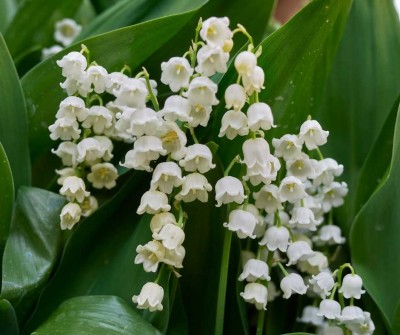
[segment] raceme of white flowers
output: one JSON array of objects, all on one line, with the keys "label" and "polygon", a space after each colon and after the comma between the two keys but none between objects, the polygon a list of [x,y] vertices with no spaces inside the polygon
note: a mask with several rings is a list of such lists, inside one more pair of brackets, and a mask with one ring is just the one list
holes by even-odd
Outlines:
[{"label": "raceme of white flowers", "polygon": [[[259,94],[264,88],[264,70],[256,64],[262,47],[255,48],[251,37],[242,25],[232,31],[229,27],[229,19],[212,17],[198,24],[191,48],[181,57],[174,57],[161,64],[161,83],[168,86],[172,92],[161,107],[157,98],[157,82],[151,79],[145,69],[132,78],[128,66],[112,74],[95,62],[89,62],[89,52],[84,45],[80,52],[72,51],[57,62],[66,80],[59,85],[69,94],[60,104],[55,123],[49,127],[51,139],[60,143],[53,151],[62,161],[63,168],[57,170],[60,193],[69,200],[60,215],[62,229],[70,229],[84,217],[90,215],[97,207],[97,200],[91,193],[99,189],[110,189],[116,186],[118,175],[118,164],[128,169],[147,171],[152,174],[149,190],[142,195],[137,213],[151,215],[152,240],[137,247],[134,264],[142,264],[144,271],[157,273],[155,281],[146,283],[139,294],[132,297],[139,309],[161,312],[164,290],[159,281],[163,273],[170,271],[178,277],[185,258],[185,225],[189,219],[184,209],[186,203],[195,201],[206,203],[214,191],[217,207],[226,206],[228,213],[224,227],[238,238],[250,241],[243,244],[243,270],[238,279],[245,284],[240,297],[260,311],[266,310],[269,303],[280,296],[287,299],[296,294],[307,295],[314,299],[313,306],[306,306],[299,321],[315,326],[320,334],[343,334],[344,328],[355,334],[373,334],[374,325],[369,314],[353,304],[364,292],[361,279],[350,264],[344,264],[334,271],[329,265],[345,240],[339,227],[334,224],[332,211],[343,204],[348,191],[347,184],[336,180],[343,172],[343,166],[331,158],[324,158],[319,148],[327,143],[329,133],[310,117],[300,126],[298,134],[285,134],[268,142],[264,137],[265,133],[276,127],[271,109],[266,103],[259,101]],[[242,147],[225,171],[224,176],[213,185],[207,180],[207,173],[216,167],[211,148],[197,139],[195,129],[200,126],[207,127],[214,109],[221,104],[226,107],[218,136],[231,140],[242,136]],[[248,48],[237,55],[233,62],[238,80],[226,88],[221,101],[217,99],[218,86],[212,79],[213,74],[226,72],[235,33],[242,33],[249,38]],[[131,146],[122,162],[113,161],[114,141],[125,142]],[[240,173],[230,174],[235,163],[241,165]]]}]

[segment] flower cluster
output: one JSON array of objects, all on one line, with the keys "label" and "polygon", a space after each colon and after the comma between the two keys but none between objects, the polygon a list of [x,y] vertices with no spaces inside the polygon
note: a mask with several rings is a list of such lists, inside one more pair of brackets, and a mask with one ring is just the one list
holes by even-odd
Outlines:
[{"label": "flower cluster", "polygon": [[63,50],[64,47],[71,45],[75,38],[81,33],[82,27],[78,23],[73,20],[69,18],[66,18],[59,21],[57,21],[55,25],[54,38],[55,41],[62,45],[56,44],[48,48],[42,49],[42,59],[47,59],[54,55]]}]

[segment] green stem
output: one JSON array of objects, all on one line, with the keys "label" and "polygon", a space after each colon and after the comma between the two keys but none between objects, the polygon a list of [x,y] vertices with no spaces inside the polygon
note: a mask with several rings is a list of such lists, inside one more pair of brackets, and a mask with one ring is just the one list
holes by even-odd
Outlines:
[{"label": "green stem", "polygon": [[194,128],[192,127],[188,127],[191,135],[194,142],[194,143],[199,144],[199,142],[195,134]]},{"label": "green stem", "polygon": [[130,78],[132,74],[131,68],[127,65],[126,66],[126,63],[120,71],[123,74],[125,74],[125,71]]},{"label": "green stem", "polygon": [[238,155],[234,157],[228,166],[224,173],[224,176],[228,176],[230,171],[234,165],[236,163],[240,161],[240,156]]},{"label": "green stem", "polygon": [[265,310],[263,309],[259,311],[258,318],[257,328],[256,335],[262,335],[263,333],[264,324],[265,316]]},{"label": "green stem", "polygon": [[216,318],[215,335],[223,335],[224,321],[225,303],[226,297],[227,281],[229,265],[230,247],[231,249],[232,232],[226,228],[224,234],[224,239],[222,259],[218,290],[217,305]]},{"label": "green stem", "polygon": [[318,146],[315,150],[317,151],[320,161],[321,160],[325,159],[324,158]]},{"label": "green stem", "polygon": [[147,88],[149,93],[150,99],[152,102],[155,111],[159,111],[160,109],[158,101],[154,94],[150,83],[149,74],[145,68],[143,66],[143,71],[146,83]]},{"label": "green stem", "polygon": [[286,276],[290,275],[289,274],[281,263],[281,262],[278,261],[277,263],[281,270],[284,274]]}]

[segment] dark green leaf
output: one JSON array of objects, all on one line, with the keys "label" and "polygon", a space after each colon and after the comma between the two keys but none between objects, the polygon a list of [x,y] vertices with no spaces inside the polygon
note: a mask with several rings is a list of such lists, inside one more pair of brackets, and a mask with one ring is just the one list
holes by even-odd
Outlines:
[{"label": "dark green leaf", "polygon": [[0,32],[4,34],[5,31],[8,25],[15,13],[17,8],[17,4],[15,0],[2,0],[0,3]]},{"label": "dark green leaf", "polygon": [[148,21],[153,19],[184,12],[190,11],[203,5],[207,1],[203,0],[188,1],[184,0],[121,0],[101,14],[87,26],[77,38],[77,41],[96,35],[113,30],[142,22]]},{"label": "dark green leaf", "polygon": [[[331,132],[328,145],[322,149],[345,166],[344,176],[349,185],[349,198],[341,213],[341,218],[348,228],[358,210],[354,205],[354,201],[358,176],[365,158],[376,139],[399,92],[400,82],[400,27],[399,18],[394,8],[392,0],[354,0],[349,19],[328,83],[323,103],[320,110],[316,116],[323,126]],[[376,179],[371,181],[372,185],[376,185]]]},{"label": "dark green leaf", "polygon": [[14,201],[14,187],[12,174],[10,166],[5,152],[3,147],[0,142],[0,175],[1,179],[0,188],[0,248],[0,257],[2,257],[3,252],[4,248],[9,232],[13,209]]},{"label": "dark green leaf", "polygon": [[19,331],[18,324],[14,309],[13,308],[9,301],[8,301],[4,299],[0,300],[0,334],[11,335],[18,335]]},{"label": "dark green leaf", "polygon": [[79,7],[82,1],[80,0],[60,0],[56,1],[40,0],[33,0],[29,1],[24,1],[8,27],[4,36],[9,48],[10,52],[14,59],[21,57],[25,52],[38,45],[40,48],[52,46],[56,43],[53,37],[55,24],[59,20],[70,17],[73,17],[76,11]]},{"label": "dark green leaf", "polygon": [[117,3],[118,1],[122,1],[120,0],[91,0],[91,2],[97,13],[100,13]]},{"label": "dark green leaf", "polygon": [[[101,35],[84,41],[91,53],[91,59],[106,67],[109,71],[120,70],[126,63],[133,69],[139,66],[147,58],[171,38],[193,15],[194,11],[187,13],[166,17]],[[59,87],[59,83],[63,80],[60,69],[56,64],[56,60],[72,50],[79,50],[80,46],[76,45],[68,48],[59,55],[51,58],[37,66],[23,78],[22,82],[27,101],[30,121],[30,129],[29,134],[32,147],[31,154],[34,160],[43,153],[47,153],[53,144],[49,137],[48,126],[54,122],[54,116],[61,101],[66,95]]]},{"label": "dark green leaf", "polygon": [[13,218],[9,237],[6,244],[3,260],[2,286],[1,297],[10,301],[14,307],[19,318],[23,319],[27,310],[31,307],[50,275],[53,268],[59,252],[61,231],[59,224],[59,214],[65,201],[64,197],[41,189],[22,187],[18,192],[15,212]]},{"label": "dark green leaf", "polygon": [[24,99],[19,79],[6,45],[0,33],[0,71],[1,75],[0,86],[0,99],[1,103],[0,112],[0,141],[3,145],[9,161],[14,179],[15,189],[22,185],[30,185],[30,165],[28,143],[28,133],[27,118]]},{"label": "dark green leaf", "polygon": [[350,243],[354,264],[357,271],[362,277],[366,288],[382,312],[388,324],[393,325],[396,318],[395,313],[400,301],[400,291],[395,289],[400,275],[400,253],[398,249],[398,238],[400,234],[400,208],[397,202],[400,195],[400,114],[398,111],[396,120],[391,161],[389,170],[377,189],[365,204],[356,217],[353,223],[350,236]]},{"label": "dark green leaf", "polygon": [[47,321],[32,334],[37,335],[47,335],[60,334],[69,335],[73,334],[88,335],[94,334],[101,335],[130,335],[134,334],[147,335],[155,335],[162,334],[144,320],[134,311],[130,305],[120,298],[113,296],[86,296],[71,299],[63,303],[52,315]]}]

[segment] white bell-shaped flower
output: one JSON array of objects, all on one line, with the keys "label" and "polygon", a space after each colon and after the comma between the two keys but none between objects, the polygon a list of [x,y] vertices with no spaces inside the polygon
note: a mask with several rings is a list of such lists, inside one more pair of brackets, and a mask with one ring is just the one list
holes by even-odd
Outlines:
[{"label": "white bell-shaped flower", "polygon": [[109,74],[108,75],[106,81],[106,90],[109,94],[113,94],[114,90],[118,91],[120,87],[129,77],[123,73],[121,72],[113,72]]},{"label": "white bell-shaped flower", "polygon": [[325,271],[321,272],[316,275],[313,275],[309,282],[312,286],[312,288],[313,292],[321,296],[321,298],[324,298],[330,294],[330,292],[333,288],[335,283],[334,280],[329,272]]},{"label": "white bell-shaped flower", "polygon": [[178,120],[183,122],[187,122],[191,121],[190,113],[191,109],[190,102],[185,98],[178,95],[173,95],[169,97],[165,100],[164,108],[160,112],[166,121],[174,121]]},{"label": "white bell-shaped flower", "polygon": [[127,168],[132,168],[138,170],[144,170],[148,172],[152,172],[152,168],[149,165],[151,161],[156,160],[162,155],[166,155],[168,151],[164,149],[162,145],[162,141],[157,137],[153,136],[142,136],[137,139],[134,143],[134,149],[127,152],[125,158],[125,162],[119,164]]},{"label": "white bell-shaped flower", "polygon": [[311,231],[315,231],[316,230],[316,226],[320,224],[322,222],[320,221],[315,219],[315,218],[314,214],[312,210],[306,207],[295,207],[292,212],[292,216],[289,222],[290,226],[302,229],[307,229]]},{"label": "white bell-shaped flower", "polygon": [[317,314],[319,310],[318,307],[312,306],[305,306],[303,309],[301,318],[296,319],[300,322],[314,325],[315,326],[319,326],[323,324],[323,317]]},{"label": "white bell-shaped flower", "polygon": [[91,172],[87,176],[88,181],[91,183],[94,188],[99,189],[105,188],[110,189],[116,186],[116,180],[118,177],[118,172],[114,165],[110,163],[99,163],[91,166]]},{"label": "white bell-shaped flower", "polygon": [[364,316],[364,321],[359,323],[347,323],[345,327],[351,331],[353,335],[371,335],[373,334],[375,330],[375,326],[371,318],[371,316],[369,312],[363,312]]},{"label": "white bell-shaped flower", "polygon": [[293,293],[298,293],[296,294],[304,295],[307,291],[308,285],[305,285],[303,278],[298,274],[294,273],[290,273],[282,279],[280,283],[280,287],[283,292],[283,298],[288,299],[290,298]]},{"label": "white bell-shaped flower", "polygon": [[250,75],[243,75],[242,79],[245,90],[248,95],[252,95],[255,92],[261,92],[261,90],[265,88],[264,86],[265,76],[264,71],[261,67],[257,66],[256,66],[253,71]]},{"label": "white bell-shaped flower", "polygon": [[331,299],[325,299],[320,302],[318,313],[319,316],[324,317],[330,320],[334,320],[339,318],[341,314],[341,308],[340,304],[336,301]]},{"label": "white bell-shaped flower", "polygon": [[315,254],[308,243],[304,241],[296,241],[289,245],[286,252],[287,252],[287,256],[289,260],[287,264],[287,266],[294,265],[300,260],[305,260],[311,257]]},{"label": "white bell-shaped flower", "polygon": [[130,107],[139,108],[144,108],[146,100],[148,93],[146,86],[141,80],[134,78],[128,78],[123,82],[119,88],[114,90],[113,93],[116,97],[115,103],[118,105],[122,105]]},{"label": "white bell-shaped flower", "polygon": [[71,142],[61,142],[58,147],[57,150],[52,149],[51,152],[61,158],[63,166],[71,166],[73,167],[77,165],[77,161],[78,153],[77,146],[75,143]]},{"label": "white bell-shaped flower", "polygon": [[343,182],[339,183],[340,182],[332,182],[330,185],[324,186],[322,190],[324,195],[322,206],[325,213],[329,212],[332,208],[335,208],[340,206],[344,204],[344,200],[343,198],[347,195],[348,191],[348,188],[347,183]]},{"label": "white bell-shaped flower", "polygon": [[69,18],[66,18],[56,22],[55,27],[54,35],[54,39],[64,45],[65,47],[70,45],[73,41],[80,33],[82,29],[82,27],[73,20]]},{"label": "white bell-shaped flower", "polygon": [[41,60],[43,61],[57,54],[63,50],[64,49],[62,46],[58,45],[54,45],[48,48],[44,48],[42,49]]},{"label": "white bell-shaped flower", "polygon": [[211,169],[215,168],[216,165],[212,163],[212,155],[211,151],[208,146],[201,144],[194,144],[187,147],[186,150],[185,155],[183,159],[179,161],[179,165],[182,166],[185,171],[190,172],[198,171],[202,174],[206,173]]},{"label": "white bell-shaped flower", "polygon": [[257,280],[265,280],[269,281],[272,279],[269,275],[269,268],[266,262],[256,259],[251,259],[246,262],[246,263],[243,271],[239,277],[239,281],[241,281],[245,280],[249,282],[254,282]]},{"label": "white bell-shaped flower", "polygon": [[305,181],[307,178],[310,179],[314,178],[316,173],[315,166],[316,160],[310,159],[308,155],[304,153],[300,153],[299,156],[292,160],[286,160],[286,167],[289,175],[295,176],[297,178],[303,181]]},{"label": "white bell-shaped flower", "polygon": [[60,194],[65,196],[69,199],[74,200],[76,199],[79,203],[83,202],[84,198],[90,195],[90,194],[87,190],[86,192],[86,187],[84,181],[80,178],[75,176],[72,176],[65,178],[62,188],[60,190]]},{"label": "white bell-shaped flower", "polygon": [[207,77],[201,76],[202,77],[197,77],[192,80],[189,85],[188,91],[184,94],[188,99],[193,106],[199,104],[203,106],[209,107],[213,105],[217,105],[219,101],[216,98],[216,94],[219,87]]},{"label": "white bell-shaped flower", "polygon": [[60,87],[66,90],[67,94],[69,95],[73,95],[77,93],[81,96],[86,98],[89,93],[92,92],[91,84],[85,71],[83,71],[79,79],[66,78],[66,80],[62,83],[60,83]]},{"label": "white bell-shaped flower", "polygon": [[319,273],[327,269],[329,264],[328,261],[327,257],[321,252],[317,251],[315,251],[314,255],[305,260],[299,261],[297,265],[300,270],[309,274],[314,275]]},{"label": "white bell-shaped flower", "polygon": [[57,60],[57,65],[62,68],[62,75],[68,79],[72,79],[79,80],[83,74],[83,73],[87,66],[87,61],[85,57],[81,53],[77,52],[71,52],[66,55],[60,60]]},{"label": "white bell-shaped flower", "polygon": [[305,191],[305,187],[303,183],[297,178],[293,176],[288,176],[283,179],[279,187],[279,195],[282,202],[287,201],[291,203],[294,203],[302,199],[308,195]]},{"label": "white bell-shaped flower", "polygon": [[204,45],[198,50],[197,57],[198,66],[194,69],[199,73],[205,76],[209,77],[213,76],[217,72],[221,73],[225,73],[227,70],[227,63],[229,59],[229,53],[225,52],[222,48],[208,45]]},{"label": "white bell-shaped flower", "polygon": [[143,286],[139,295],[138,296],[134,295],[132,301],[136,304],[138,309],[149,309],[150,312],[158,311],[162,311],[163,309],[162,301],[164,296],[164,291],[162,287],[156,283],[148,282]]},{"label": "white bell-shaped flower", "polygon": [[162,62],[161,67],[162,71],[161,78],[161,82],[169,86],[172,92],[178,92],[181,88],[185,88],[189,86],[189,80],[194,71],[191,67],[187,59],[183,57],[172,57],[166,62]]},{"label": "white bell-shaped flower", "polygon": [[76,119],[81,122],[87,117],[88,113],[89,110],[85,107],[85,103],[83,99],[74,96],[70,96],[61,101],[58,112],[56,113],[56,117],[57,119],[61,118],[65,118]]},{"label": "white bell-shaped flower", "polygon": [[337,161],[331,158],[325,158],[325,159],[318,161],[315,166],[316,174],[313,179],[313,183],[316,187],[322,184],[326,185],[330,185],[334,181],[334,177],[338,177],[342,174],[344,169],[343,165],[337,163]]},{"label": "white bell-shaped flower", "polygon": [[140,137],[144,135],[156,135],[157,131],[161,125],[161,121],[159,115],[153,110],[149,108],[143,108],[137,109],[126,107],[124,107],[122,113],[117,113],[116,115],[117,121],[114,127],[118,130],[118,134],[123,133],[130,134],[126,136],[123,135],[121,136],[130,138],[133,136]]},{"label": "white bell-shaped flower", "polygon": [[143,264],[143,267],[146,272],[156,272],[158,267],[159,263],[163,261],[165,253],[165,247],[161,242],[152,240],[144,245],[137,246],[136,250],[137,254],[134,261],[135,264]]},{"label": "white bell-shaped flower", "polygon": [[200,125],[204,127],[206,127],[208,124],[212,110],[212,106],[204,106],[200,104],[192,104],[189,116],[190,116],[191,120],[188,123],[190,127],[196,127]]},{"label": "white bell-shaped flower", "polygon": [[91,165],[98,163],[105,155],[105,151],[100,142],[94,138],[90,137],[84,139],[77,144],[77,151],[78,153],[77,162],[81,163],[85,162],[86,164]]},{"label": "white bell-shaped flower", "polygon": [[339,293],[342,293],[345,298],[351,298],[360,299],[361,295],[365,293],[365,290],[362,290],[362,288],[363,282],[361,277],[356,274],[347,274],[343,279],[341,288],[339,289]]},{"label": "white bell-shaped flower", "polygon": [[158,134],[161,138],[164,149],[166,149],[168,154],[171,154],[171,156],[174,160],[178,160],[182,159],[185,154],[186,150],[187,137],[183,131],[179,127],[175,122],[164,122],[160,128]]},{"label": "white bell-shaped flower", "polygon": [[255,200],[255,206],[260,209],[264,209],[268,214],[274,214],[278,210],[283,209],[279,195],[277,186],[272,184],[268,184],[270,185],[265,185],[261,188],[259,192],[253,192],[253,196]]},{"label": "white bell-shaped flower", "polygon": [[89,216],[98,209],[98,202],[96,198],[94,196],[90,195],[90,196],[85,198],[84,200],[80,205],[80,206],[82,210],[82,215],[83,217],[87,217]]},{"label": "white bell-shaped flower", "polygon": [[255,103],[250,106],[247,111],[248,123],[250,130],[255,131],[260,129],[264,130],[268,130],[273,127],[277,127],[273,124],[273,117],[271,109],[266,103],[262,103],[258,102],[260,103]]},{"label": "white bell-shaped flower", "polygon": [[152,218],[150,222],[150,226],[152,233],[159,233],[163,226],[167,224],[177,224],[175,216],[172,213],[168,212],[160,212],[162,213],[155,214]]},{"label": "white bell-shaped flower", "polygon": [[56,119],[55,123],[49,126],[48,128],[50,132],[50,139],[55,140],[61,139],[62,141],[66,141],[75,140],[79,138],[81,133],[78,122],[74,119],[66,118],[60,118]]},{"label": "white bell-shaped flower", "polygon": [[225,89],[224,99],[225,97],[226,107],[228,109],[233,108],[233,110],[238,111],[240,111],[244,106],[246,102],[247,96],[244,89],[242,85],[236,84],[232,84]]},{"label": "white bell-shaped flower", "polygon": [[152,214],[156,214],[162,212],[166,212],[170,211],[171,207],[168,203],[168,198],[166,194],[159,191],[150,190],[145,192],[141,198],[140,205],[137,210],[137,214],[141,215],[145,213]]},{"label": "white bell-shaped flower", "polygon": [[260,238],[264,235],[267,228],[267,224],[265,220],[264,219],[263,215],[260,214],[260,212],[256,206],[252,204],[246,204],[238,207],[240,208],[238,209],[242,209],[251,213],[256,217],[257,221],[256,225],[254,229],[253,234],[256,235],[256,238]]},{"label": "white bell-shaped flower", "polygon": [[245,136],[249,133],[248,122],[247,116],[243,113],[239,111],[229,110],[223,116],[221,122],[221,129],[220,127],[219,137],[226,136],[229,140],[233,140],[237,136]]},{"label": "white bell-shaped flower", "polygon": [[182,244],[185,238],[185,234],[183,230],[175,224],[171,223],[166,223],[168,224],[164,225],[158,233],[153,233],[152,237],[156,240],[157,240],[161,241],[165,248],[169,250],[171,250],[175,249]]},{"label": "white bell-shaped flower", "polygon": [[243,185],[241,181],[235,177],[229,176],[225,176],[217,181],[215,186],[215,190],[216,196],[215,196],[217,203],[216,207],[219,207],[224,204],[228,204],[234,202],[238,204],[242,204],[247,197],[244,193],[244,189]]},{"label": "white bell-shaped flower", "polygon": [[243,239],[249,237],[253,239],[256,237],[253,233],[257,222],[257,218],[251,213],[247,211],[241,209],[237,209],[229,212],[229,221],[222,225],[227,228],[231,231],[234,231],[240,239]]},{"label": "white bell-shaped flower", "polygon": [[347,325],[352,324],[361,324],[365,322],[365,317],[364,313],[362,309],[356,306],[347,306],[342,309],[341,315],[336,319],[339,321],[343,324]]},{"label": "white bell-shaped flower", "polygon": [[202,27],[200,31],[200,37],[210,45],[216,46],[222,48],[227,40],[229,40],[233,37],[233,33],[229,28],[229,19],[226,17],[220,18],[214,17],[210,17],[202,23]]},{"label": "white bell-shaped flower", "polygon": [[169,194],[173,191],[173,188],[181,186],[184,181],[184,178],[182,178],[182,172],[179,166],[174,162],[163,162],[158,164],[154,170],[152,177],[151,184],[151,189],[155,190],[159,190],[164,193]]},{"label": "white bell-shaped flower", "polygon": [[261,310],[267,310],[266,306],[268,301],[268,292],[266,287],[262,284],[258,283],[252,283],[254,282],[250,283],[247,283],[244,289],[244,292],[241,292],[240,294],[246,302],[250,303],[255,305],[256,309]]},{"label": "white bell-shaped flower", "polygon": [[180,201],[187,202],[191,202],[196,200],[196,199],[202,202],[208,202],[208,192],[212,191],[212,186],[208,182],[205,176],[199,173],[193,173],[185,176],[185,180],[182,186],[182,190],[175,196],[175,199]]},{"label": "white bell-shaped flower", "polygon": [[318,235],[314,236],[313,239],[317,244],[324,245],[332,245],[341,244],[345,243],[346,239],[342,236],[340,227],[333,225],[328,225],[321,227],[322,228],[318,231]]},{"label": "white bell-shaped flower", "polygon": [[64,230],[68,229],[68,230],[72,229],[75,224],[78,223],[81,217],[82,213],[82,211],[79,205],[75,203],[67,203],[62,209],[60,216],[60,221],[61,229]]},{"label": "white bell-shaped flower", "polygon": [[92,106],[89,110],[88,115],[82,123],[82,128],[92,128],[95,134],[104,134],[105,130],[109,129],[113,126],[114,114],[109,110],[105,107],[101,106]]},{"label": "white bell-shaped flower", "polygon": [[108,74],[107,70],[103,67],[98,65],[91,65],[86,71],[88,79],[90,83],[94,88],[94,92],[100,94],[104,92],[105,92],[108,79]]},{"label": "white bell-shaped flower", "polygon": [[104,152],[102,159],[106,161],[110,161],[113,157],[112,151],[113,149],[113,144],[111,140],[108,137],[104,136],[94,136],[93,139],[95,139],[100,145],[100,146]]},{"label": "white bell-shaped flower", "polygon": [[283,157],[284,160],[291,160],[295,159],[300,155],[302,148],[302,143],[296,135],[287,134],[278,139],[273,138],[272,144],[275,149],[275,156],[279,157]]},{"label": "white bell-shaped flower", "polygon": [[275,226],[270,226],[266,231],[264,236],[260,242],[258,243],[261,245],[266,245],[269,251],[274,251],[278,249],[283,252],[286,252],[290,242],[290,234],[287,228],[283,226],[279,227]]},{"label": "white bell-shaped flower", "polygon": [[320,146],[326,143],[329,132],[323,130],[321,126],[317,121],[313,120],[307,120],[301,125],[300,130],[299,138],[301,142],[305,144],[309,151],[310,150],[316,149]]},{"label": "white bell-shaped flower", "polygon": [[234,65],[236,69],[237,72],[242,76],[251,76],[257,64],[257,58],[254,53],[247,51],[241,51],[236,57],[234,61]]},{"label": "white bell-shaped flower", "polygon": [[62,185],[63,185],[65,178],[69,177],[70,176],[75,176],[76,172],[74,168],[68,167],[60,170],[58,170],[56,169],[55,171],[58,176],[59,174],[59,178],[57,180],[57,184]]},{"label": "white bell-shaped flower", "polygon": [[185,249],[181,244],[174,249],[166,249],[166,252],[163,261],[165,264],[170,265],[176,268],[181,268],[183,267],[182,263],[186,253]]}]

